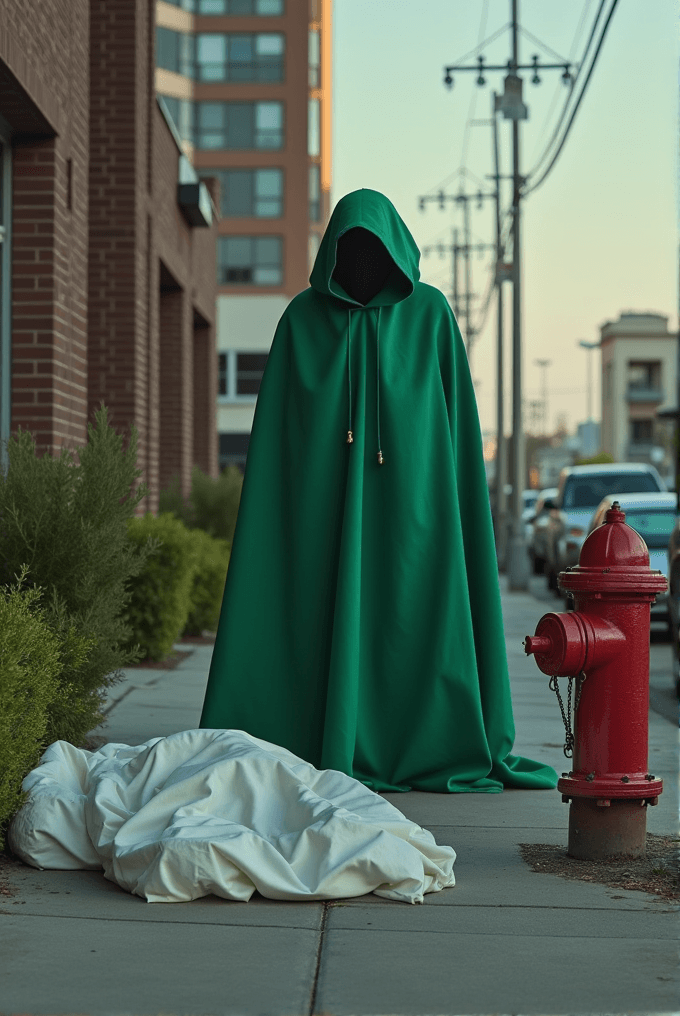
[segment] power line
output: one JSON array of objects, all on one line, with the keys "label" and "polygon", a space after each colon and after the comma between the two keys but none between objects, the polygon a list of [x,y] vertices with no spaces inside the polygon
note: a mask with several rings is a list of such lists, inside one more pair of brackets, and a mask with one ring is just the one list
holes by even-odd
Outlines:
[{"label": "power line", "polygon": [[[473,88],[471,95],[467,118],[465,124],[461,149],[461,164],[464,168],[466,163],[471,124],[475,112],[477,99],[478,90]],[[484,0],[480,20],[480,25],[478,35],[478,49],[483,43],[481,42],[483,34],[486,28],[486,24],[488,16],[488,0]]]},{"label": "power line", "polygon": [[456,60],[457,65],[464,62],[464,61],[480,52],[487,45],[494,41],[510,27],[510,23],[506,23],[499,28],[499,29],[476,46],[475,48]]},{"label": "power line", "polygon": [[534,191],[542,184],[549,174],[562,151],[588,86],[611,21],[619,0],[613,0],[607,19],[605,23],[586,78],[558,147],[550,162],[540,177],[528,190],[524,190],[523,196],[526,196]]},{"label": "power line", "polygon": [[553,56],[557,60],[561,63],[565,63],[567,62],[564,57],[559,54],[540,39],[532,34],[529,30],[520,25],[518,25],[519,32],[546,52]]},{"label": "power line", "polygon": [[600,4],[591,28],[591,31],[575,76],[571,79],[570,88],[561,112],[552,134],[542,154],[529,174],[529,178],[537,173],[541,165],[549,156],[555,141],[558,137],[568,111],[576,85],[584,68],[602,13],[606,4],[606,0],[600,0]]},{"label": "power line", "polygon": [[[563,85],[557,82],[550,105],[540,130],[534,142],[532,154],[532,162],[543,141],[548,125],[551,121],[560,95],[563,91]],[[569,89],[559,121],[537,164],[536,169],[545,156],[557,135],[572,96],[574,88],[583,64],[583,59],[578,67],[576,75],[569,82]],[[569,54],[569,63],[573,62],[580,43],[581,38],[586,22],[586,15],[592,0],[584,0],[581,12],[572,42]]]}]

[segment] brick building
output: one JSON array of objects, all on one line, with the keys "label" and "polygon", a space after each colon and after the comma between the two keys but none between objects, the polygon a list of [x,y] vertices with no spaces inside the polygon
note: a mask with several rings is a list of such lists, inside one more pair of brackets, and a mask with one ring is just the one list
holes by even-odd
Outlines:
[{"label": "brick building", "polygon": [[0,436],[4,440],[19,427],[31,430],[41,451],[56,452],[64,445],[83,443],[93,411],[104,401],[115,426],[124,431],[133,423],[139,431],[139,463],[152,492],[148,508],[156,508],[158,489],[178,474],[186,491],[194,462],[214,476],[217,468],[215,315],[217,222],[206,183],[200,183],[182,148],[176,128],[155,95],[155,3],[151,0],[44,0],[38,7],[15,0],[0,0]]}]

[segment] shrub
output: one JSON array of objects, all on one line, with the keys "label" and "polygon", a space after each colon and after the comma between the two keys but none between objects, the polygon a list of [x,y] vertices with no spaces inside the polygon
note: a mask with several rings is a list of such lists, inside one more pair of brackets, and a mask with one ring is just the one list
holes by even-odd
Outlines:
[{"label": "shrub", "polygon": [[42,751],[51,738],[48,732],[49,715],[59,697],[69,698],[68,681],[59,680],[65,665],[72,673],[82,669],[94,644],[78,634],[73,623],[55,632],[38,606],[41,593],[37,588],[21,589],[15,586],[0,589],[0,849],[4,847],[3,834],[9,820],[22,802],[21,783],[25,774],[37,765]]},{"label": "shrub", "polygon": [[88,429],[88,443],[76,452],[64,449],[59,456],[37,456],[34,439],[25,430],[8,442],[8,471],[0,479],[0,584],[10,584],[25,564],[30,585],[44,589],[43,608],[46,621],[60,638],[72,628],[93,647],[85,657],[65,652],[60,691],[48,716],[48,740],[63,738],[80,744],[87,732],[101,721],[102,691],[117,680],[122,667],[140,657],[131,643],[129,629],[122,615],[128,598],[127,582],[142,570],[149,549],[129,541],[126,526],[147,491],[137,483],[142,472],[136,466],[136,432],[134,428],[125,450],[122,437],[109,425],[106,408],[101,409]]},{"label": "shrub", "polygon": [[185,501],[180,490],[179,478],[174,478],[166,489],[160,492],[159,507],[160,512],[170,512],[192,529],[198,528],[215,537],[232,542],[239,505],[243,480],[242,474],[236,466],[228,466],[216,480],[209,476],[198,467],[194,467],[192,474],[192,486],[189,499]]},{"label": "shrub", "polygon": [[235,528],[244,476],[237,467],[232,465],[225,468],[217,479],[213,479],[205,474],[199,469],[195,469],[192,478],[191,504],[194,512],[194,525],[212,536],[232,542]]},{"label": "shrub", "polygon": [[230,552],[229,543],[225,540],[213,538],[199,529],[194,529],[191,534],[197,554],[197,566],[194,576],[190,595],[191,601],[191,608],[185,629],[186,635],[200,635],[204,630],[213,631],[217,629]]},{"label": "shrub", "polygon": [[156,517],[150,514],[128,521],[128,532],[131,545],[139,549],[151,546],[153,550],[145,563],[144,569],[134,581],[126,616],[131,632],[131,642],[139,643],[145,656],[153,660],[161,660],[167,655],[184,628],[191,609],[191,595],[194,576],[198,563],[199,550],[192,534],[182,522],[169,513],[164,513]]},{"label": "shrub", "polygon": [[174,476],[169,483],[168,487],[159,491],[159,499],[158,514],[170,513],[184,523],[188,528],[192,528],[194,524],[194,511],[189,497],[186,501],[182,495],[179,476]]}]

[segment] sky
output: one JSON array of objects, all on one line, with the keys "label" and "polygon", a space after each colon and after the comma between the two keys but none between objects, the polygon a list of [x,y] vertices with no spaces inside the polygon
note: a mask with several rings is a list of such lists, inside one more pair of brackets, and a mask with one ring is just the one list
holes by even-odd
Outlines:
[{"label": "sky", "polygon": [[[670,329],[678,327],[678,5],[671,0],[619,0],[596,66],[565,147],[545,182],[523,202],[523,376],[526,401],[541,399],[542,375],[534,360],[547,358],[548,424],[552,430],[562,416],[571,429],[587,417],[587,355],[595,357],[594,417],[599,418],[599,353],[589,354],[578,346],[579,340],[598,341],[600,325],[627,310],[668,314]],[[361,186],[381,190],[393,201],[420,246],[451,242],[453,226],[462,228],[461,209],[451,201],[442,212],[434,202],[419,212],[418,198],[444,189],[451,194],[458,192],[461,166],[467,171],[467,190],[492,189],[492,134],[490,126],[467,122],[489,119],[492,91],[502,92],[504,72],[488,72],[486,86],[477,87],[475,73],[458,73],[451,91],[443,85],[444,70],[510,22],[510,0],[334,0],[333,201]],[[536,52],[543,62],[557,62],[550,51],[578,63],[600,0],[519,0],[519,22],[548,49],[520,35],[520,61],[527,64]],[[558,71],[544,71],[540,86],[524,71],[524,98],[530,117],[521,126],[521,173],[531,173],[544,150],[567,93]],[[470,355],[483,430],[495,430],[496,310],[493,302]],[[421,261],[422,279],[450,293],[451,258],[432,254]],[[493,203],[470,212],[474,243],[494,240]],[[480,295],[473,306],[482,308],[490,277],[491,258],[473,256],[473,290]],[[488,63],[505,64],[511,51],[509,28],[482,50]],[[506,427],[509,431],[511,287],[506,293]],[[511,173],[511,121],[500,123],[501,173]]]}]

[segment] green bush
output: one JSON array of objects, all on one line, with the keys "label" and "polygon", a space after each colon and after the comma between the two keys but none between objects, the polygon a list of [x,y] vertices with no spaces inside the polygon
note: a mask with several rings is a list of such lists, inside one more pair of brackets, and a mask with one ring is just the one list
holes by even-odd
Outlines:
[{"label": "green bush", "polygon": [[105,688],[117,681],[122,667],[140,657],[130,640],[130,630],[123,616],[130,579],[141,572],[150,549],[128,540],[127,523],[147,491],[138,484],[141,473],[136,464],[136,432],[134,428],[125,450],[122,437],[109,425],[106,409],[102,408],[88,429],[88,443],[76,452],[64,449],[59,456],[38,456],[31,433],[22,432],[8,442],[8,468],[5,476],[0,473],[0,585],[9,585],[26,565],[29,585],[42,588],[44,618],[60,639],[72,628],[77,636],[92,646],[86,657],[66,650],[59,680],[61,690],[48,714],[47,740],[62,738],[81,744],[87,732],[101,721],[101,705]]},{"label": "green bush", "polygon": [[26,773],[36,766],[43,748],[52,739],[48,731],[48,720],[57,700],[72,698],[67,680],[59,680],[65,668],[72,673],[82,670],[93,647],[93,643],[77,633],[75,624],[66,625],[56,633],[38,606],[41,591],[35,588],[21,589],[15,584],[12,588],[0,588],[0,850],[4,847],[3,834],[7,824],[22,802],[21,783]]},{"label": "green bush", "polygon": [[184,633],[188,635],[200,635],[204,630],[216,631],[219,617],[225,581],[229,562],[230,548],[228,541],[211,537],[200,529],[196,529],[190,532],[197,552],[197,565],[190,595],[192,604]]},{"label": "green bush", "polygon": [[170,512],[192,529],[200,529],[215,537],[232,542],[239,505],[243,480],[240,470],[235,466],[228,466],[216,480],[209,476],[198,467],[194,467],[192,474],[192,486],[189,498],[185,501],[181,493],[179,479],[175,477],[168,487],[160,492],[159,507],[160,512]]},{"label": "green bush", "polygon": [[173,644],[183,631],[192,606],[191,597],[194,575],[198,566],[199,550],[191,532],[182,522],[169,513],[164,513],[156,517],[150,514],[128,521],[129,543],[140,551],[149,545],[153,548],[142,573],[133,582],[126,618],[131,630],[131,643],[138,643],[146,657],[152,660],[161,660],[170,652]]}]

